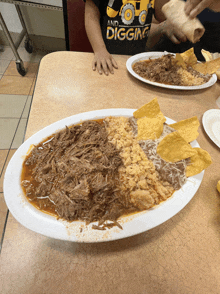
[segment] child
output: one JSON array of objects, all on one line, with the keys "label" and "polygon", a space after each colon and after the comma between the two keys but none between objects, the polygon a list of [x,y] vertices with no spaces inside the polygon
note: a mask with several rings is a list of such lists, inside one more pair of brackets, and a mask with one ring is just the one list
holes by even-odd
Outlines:
[{"label": "child", "polygon": [[155,10],[155,16],[159,21],[163,21],[164,17],[161,11],[162,5],[169,0],[142,0],[138,1],[112,0],[86,0],[85,11],[85,25],[86,31],[94,52],[94,58],[92,68],[102,74],[103,71],[107,76],[109,73],[114,73],[114,69],[118,68],[117,64],[114,58],[111,54],[119,54],[132,55],[146,51],[146,43],[151,24],[152,18]]},{"label": "child", "polygon": [[[114,74],[114,69],[118,68],[117,64],[114,58],[111,54],[119,54],[132,55],[146,51],[146,44],[152,20],[153,14],[158,22],[163,22],[165,18],[161,10],[162,7],[168,0],[115,0],[86,0],[85,9],[85,26],[88,37],[94,52],[94,58],[92,66],[93,70],[97,70],[101,75],[103,71],[107,75],[110,73]],[[198,7],[203,9],[213,3],[220,3],[220,0],[187,0],[188,4],[187,13],[190,14],[199,12]],[[161,35],[161,31],[157,31],[156,33]],[[180,35],[181,39],[185,37]]]}]

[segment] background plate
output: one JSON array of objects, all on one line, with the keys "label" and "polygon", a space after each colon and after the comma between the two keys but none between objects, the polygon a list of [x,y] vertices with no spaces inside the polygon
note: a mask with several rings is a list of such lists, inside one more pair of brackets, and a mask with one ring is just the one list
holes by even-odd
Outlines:
[{"label": "background plate", "polygon": [[207,134],[214,143],[220,148],[220,110],[218,109],[210,109],[204,113],[202,120],[203,126]]},{"label": "background plate", "polygon": [[[80,114],[65,118],[46,127],[35,134],[24,142],[15,153],[8,164],[4,179],[4,195],[6,203],[10,211],[17,221],[27,228],[33,231],[52,238],[80,242],[99,242],[115,240],[135,235],[156,227],[169,219],[185,207],[195,194],[201,183],[204,173],[204,171],[197,175],[190,178],[182,188],[174,193],[169,199],[154,208],[129,216],[121,218],[119,222],[123,227],[123,231],[117,227],[105,231],[93,230],[90,225],[86,226],[84,222],[76,221],[71,223],[61,220],[57,220],[54,216],[41,212],[28,202],[21,188],[20,181],[22,166],[25,157],[30,151],[30,146],[36,145],[49,136],[59,130],[63,129],[68,126],[81,122],[88,119],[96,119],[103,118],[107,116],[123,116],[128,117],[132,116],[135,109],[109,109],[105,110],[99,110]],[[194,147],[199,147],[197,141],[193,141],[191,145]],[[168,125],[175,122],[167,117]]]},{"label": "background plate", "polygon": [[144,52],[146,53],[141,53],[133,56],[128,59],[126,63],[127,70],[136,78],[142,81],[143,82],[159,87],[181,90],[195,90],[207,88],[213,85],[217,80],[217,78],[216,74],[213,74],[209,81],[207,83],[197,86],[181,86],[169,85],[150,81],[141,77],[133,71],[133,67],[134,63],[135,63],[142,60],[146,60],[150,58],[153,59],[159,58],[167,54],[171,54],[175,55],[174,53],[164,52]]}]

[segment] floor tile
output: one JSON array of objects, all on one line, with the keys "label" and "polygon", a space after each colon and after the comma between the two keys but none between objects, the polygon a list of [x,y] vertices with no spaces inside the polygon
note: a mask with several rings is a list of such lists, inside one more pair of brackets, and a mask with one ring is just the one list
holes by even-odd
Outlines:
[{"label": "floor tile", "polygon": [[[24,47],[20,47],[18,50],[18,53],[20,57],[23,61],[38,62],[42,59],[42,57],[46,55],[48,53],[41,51],[35,52],[31,53],[31,54],[26,51]],[[17,59],[13,56],[12,60],[16,60]]]},{"label": "floor tile", "polygon": [[14,95],[0,94],[0,118],[20,118],[26,102],[27,98],[27,96],[25,95]]},{"label": "floor tile", "polygon": [[6,218],[7,212],[8,209],[4,199],[3,193],[0,193],[0,240],[1,240],[4,229],[5,222]]},{"label": "floor tile", "polygon": [[3,46],[3,51],[0,52],[0,57],[1,61],[3,59],[7,60],[11,60],[14,56],[13,52],[10,46]]},{"label": "floor tile", "polygon": [[4,60],[0,59],[0,74],[4,74],[4,73],[9,65],[10,64],[10,60]]},{"label": "floor tile", "polygon": [[2,170],[4,166],[5,161],[8,153],[8,149],[4,149],[6,150],[0,150],[0,176],[2,171]]},{"label": "floor tile", "polygon": [[23,77],[19,76],[3,76],[1,80],[0,81],[0,94],[10,94],[25,95],[29,95],[30,93],[31,87],[33,83],[34,79],[32,78]]},{"label": "floor tile", "polygon": [[0,192],[3,192],[3,189],[4,175],[7,168],[7,166],[11,158],[16,151],[16,149],[12,149],[14,150],[10,150],[9,155],[8,155],[6,163],[4,167],[3,173],[1,174],[0,183]]},{"label": "floor tile", "polygon": [[22,118],[28,118],[29,112],[31,105],[32,100],[32,96],[28,96],[28,97],[25,107],[24,111],[22,115]]},{"label": "floor tile", "polygon": [[[26,71],[26,73],[25,77],[32,77],[32,78],[36,77],[38,71],[39,63],[26,62],[26,60],[24,63],[24,67]],[[4,74],[4,76],[9,75],[15,76],[19,76],[20,78],[20,75],[17,70],[15,61],[11,61],[7,69]]]},{"label": "floor tile", "polygon": [[11,149],[19,148],[19,146],[23,143],[24,139],[24,136],[26,128],[27,119],[21,119],[19,123],[18,130],[17,128],[16,134],[13,141]]},{"label": "floor tile", "polygon": [[12,141],[15,134],[19,120],[20,119],[14,119],[0,118],[0,149],[9,149]]}]

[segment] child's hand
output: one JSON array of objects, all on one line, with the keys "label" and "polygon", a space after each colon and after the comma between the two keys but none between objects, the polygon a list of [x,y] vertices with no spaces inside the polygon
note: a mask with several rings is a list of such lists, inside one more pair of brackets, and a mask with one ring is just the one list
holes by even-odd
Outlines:
[{"label": "child's hand", "polygon": [[94,58],[92,65],[92,68],[95,72],[96,68],[99,74],[102,74],[103,71],[107,76],[109,73],[114,74],[114,72],[113,68],[118,69],[118,67],[117,63],[110,53],[109,55],[108,50],[104,51],[96,52]]}]

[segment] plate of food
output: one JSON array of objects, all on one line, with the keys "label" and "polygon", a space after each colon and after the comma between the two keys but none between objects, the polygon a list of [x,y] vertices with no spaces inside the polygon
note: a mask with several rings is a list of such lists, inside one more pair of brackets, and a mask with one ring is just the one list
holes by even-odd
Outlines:
[{"label": "plate of food", "polygon": [[133,56],[128,59],[126,63],[127,70],[129,71],[131,75],[145,83],[147,83],[159,87],[181,90],[197,90],[207,88],[213,85],[217,80],[216,74],[209,73],[205,71],[203,66],[199,72],[200,68],[196,68],[198,63],[197,59],[192,48],[185,52],[180,54],[176,54],[167,52],[151,52],[141,53]]},{"label": "plate of food", "polygon": [[197,140],[199,123],[196,117],[176,123],[163,115],[156,98],[139,109],[110,109],[93,111],[67,117],[44,128],[25,141],[14,154],[7,167],[4,179],[4,195],[6,203],[10,211],[17,221],[30,230],[52,238],[77,242],[102,242],[115,240],[139,234],[155,227],[167,221],[185,207],[195,194],[201,184],[205,170],[212,161],[208,153],[199,147]]}]

